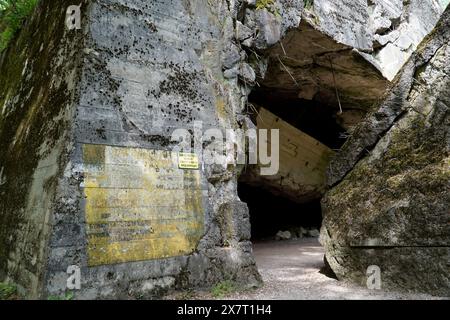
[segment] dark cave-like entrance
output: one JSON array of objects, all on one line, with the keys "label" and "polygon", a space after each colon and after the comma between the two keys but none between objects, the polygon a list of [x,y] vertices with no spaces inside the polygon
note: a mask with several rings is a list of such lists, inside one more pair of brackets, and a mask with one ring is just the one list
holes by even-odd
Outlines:
[{"label": "dark cave-like entrance", "polygon": [[[277,268],[285,269],[291,267],[296,270],[303,268],[316,270],[323,268],[325,274],[333,274],[323,261],[324,251],[316,239],[323,220],[320,202],[326,191],[327,169],[334,154],[341,148],[358,124],[362,121],[372,105],[376,103],[388,86],[388,82],[376,68],[352,48],[338,42],[316,29],[304,18],[299,27],[289,32],[280,43],[260,54],[267,58],[265,66],[257,77],[257,84],[249,97],[247,111],[258,129],[280,129],[280,166],[277,174],[270,177],[260,175],[259,165],[247,166],[239,179],[238,192],[242,201],[248,203],[255,254],[258,266],[262,271],[273,266],[274,259],[280,261]],[[249,51],[250,60],[259,61],[259,54]],[[286,241],[282,239],[300,238],[298,230],[303,230],[301,239]],[[284,257],[276,252],[284,252],[290,257]]]},{"label": "dark cave-like entrance", "polygon": [[[260,106],[265,108],[291,125],[319,141],[333,150],[338,150],[345,143],[347,130],[341,125],[342,120],[339,116],[339,110],[338,106],[332,106],[313,100],[307,100],[293,97],[288,94],[284,95],[279,93],[275,94],[266,89],[262,88],[251,93],[249,97],[249,103],[254,106]],[[256,113],[252,117],[257,118]]]},{"label": "dark cave-like entrance", "polygon": [[289,199],[281,196],[277,196],[270,192],[264,189],[249,185],[245,183],[240,183],[239,188],[239,196],[242,201],[247,203],[250,210],[250,215],[252,240],[255,242],[275,239],[278,232],[283,232],[288,231],[293,239],[306,236],[302,233],[302,227],[304,231],[313,230],[320,230],[322,219],[321,208],[319,199],[303,204],[296,203]]},{"label": "dark cave-like entrance", "polygon": [[[308,156],[306,153],[316,151],[300,146],[301,142],[290,136],[283,138],[283,127],[280,131],[281,138],[280,148],[284,149],[283,144],[298,145],[297,152],[306,154],[296,157],[283,156],[283,150],[280,151],[280,164],[281,170],[280,177],[264,179],[263,177],[258,177],[254,170],[250,169],[242,174],[239,184],[238,191],[240,199],[249,206],[253,241],[272,240],[277,238],[277,233],[289,231],[292,239],[307,237],[316,237],[322,222],[322,215],[320,202],[325,182],[325,171],[327,163],[313,164],[304,167],[302,156]],[[249,97],[254,123],[258,124],[259,120],[263,121],[266,119],[258,119],[261,108],[270,111],[273,115],[302,133],[317,141],[321,148],[327,148],[331,152],[340,148],[346,140],[346,131],[339,123],[336,107],[329,106],[312,100],[306,100],[288,96],[273,95],[270,90],[259,89],[253,92]],[[315,186],[316,190],[309,192],[300,189],[296,190],[290,186],[282,186],[283,183],[296,169],[299,173],[293,185],[310,183],[323,184],[322,186]],[[315,175],[313,179],[305,179],[302,175],[302,169],[308,173],[321,171],[322,176]],[[286,167],[283,161],[293,162],[290,167]],[[309,189],[310,185],[305,185],[303,189]],[[298,169],[295,162],[298,158]]]},{"label": "dark cave-like entrance", "polygon": [[[275,128],[280,130],[280,173],[274,177],[259,177],[257,165],[246,169],[239,179],[238,192],[240,199],[248,205],[251,225],[251,234],[256,261],[259,269],[264,271],[273,268],[274,261],[278,261],[277,268],[286,268],[290,266],[291,270],[316,270],[327,276],[335,278],[324,257],[324,252],[318,240],[323,218],[321,207],[321,199],[325,190],[326,174],[328,163],[333,153],[342,147],[348,137],[348,133],[339,116],[339,107],[314,100],[307,100],[284,94],[274,93],[269,89],[260,88],[254,91],[249,98],[251,116],[255,125],[259,128]],[[285,257],[279,261],[279,252],[285,252]]]},{"label": "dark cave-like entrance", "polygon": [[[297,267],[306,263],[310,257],[323,251],[315,238],[323,220],[320,203],[326,189],[326,174],[329,163],[334,155],[342,146],[358,124],[362,121],[372,105],[376,103],[388,86],[388,82],[377,69],[352,47],[340,43],[315,28],[313,23],[304,18],[299,27],[289,32],[280,43],[273,46],[260,54],[265,56],[267,65],[261,65],[261,74],[257,75],[257,84],[249,97],[249,105],[247,109],[258,129],[280,129],[280,166],[278,174],[270,177],[261,176],[258,165],[247,166],[240,177],[238,191],[241,200],[248,204],[252,229],[252,238],[256,248],[258,243],[269,243],[260,251],[267,255],[261,261],[270,265],[274,258],[288,264],[277,266],[283,269],[288,265]],[[296,247],[292,250],[291,241],[273,241],[280,232],[290,232],[289,238],[300,236],[296,231],[301,228],[314,231],[307,240],[304,236],[298,243],[303,244],[303,248]],[[315,260],[314,269],[324,267],[323,253],[319,261]],[[250,60],[259,61],[259,54],[248,51]],[[284,259],[277,251],[291,253],[291,259]],[[300,255],[305,246],[313,249]],[[255,256],[259,267],[258,254],[255,249]]]}]

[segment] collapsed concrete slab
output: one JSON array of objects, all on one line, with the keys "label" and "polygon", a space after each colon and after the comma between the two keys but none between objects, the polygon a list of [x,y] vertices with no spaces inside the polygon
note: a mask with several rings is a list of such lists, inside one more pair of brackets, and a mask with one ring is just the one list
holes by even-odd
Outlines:
[{"label": "collapsed concrete slab", "polygon": [[446,10],[436,29],[424,41],[405,66],[380,106],[375,107],[365,120],[358,126],[353,135],[331,163],[329,170],[329,183],[334,186],[323,199],[324,222],[322,240],[327,252],[327,261],[340,279],[347,279],[364,285],[367,280],[366,270],[372,265],[380,267],[382,288],[421,291],[448,296],[450,292],[449,262],[450,258],[450,213],[448,209],[450,202],[450,164],[449,160],[450,142],[450,122],[449,69],[450,49],[449,45],[450,11]]},{"label": "collapsed concrete slab", "polygon": [[443,9],[436,1],[411,1],[407,3],[400,1],[321,1],[308,1],[302,15],[302,20],[297,28],[291,28],[283,39],[267,49],[267,71],[258,81],[261,87],[255,89],[274,100],[289,99],[294,100],[303,99],[316,101],[334,108],[339,123],[349,132],[361,121],[371,106],[379,101],[390,82],[410,56],[420,42],[435,26]]},{"label": "collapsed concrete slab", "polygon": [[[262,164],[251,166],[241,175],[240,181],[250,185],[259,186],[270,191],[271,193],[280,195],[295,202],[306,202],[320,198],[326,189],[326,169],[334,153],[330,148],[308,135],[302,132],[280,118],[263,108],[259,108],[256,120],[258,129],[267,130],[275,129],[279,131],[279,167],[276,175],[260,175]],[[269,135],[268,140],[270,145],[271,140]]]}]

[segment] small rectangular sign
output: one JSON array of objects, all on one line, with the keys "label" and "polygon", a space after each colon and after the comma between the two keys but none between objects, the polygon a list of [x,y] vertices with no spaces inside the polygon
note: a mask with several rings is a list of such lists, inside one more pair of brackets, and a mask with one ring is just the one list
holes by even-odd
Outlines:
[{"label": "small rectangular sign", "polygon": [[178,157],[179,163],[179,167],[180,169],[197,170],[199,169],[199,160],[197,155],[193,153],[179,153]]}]

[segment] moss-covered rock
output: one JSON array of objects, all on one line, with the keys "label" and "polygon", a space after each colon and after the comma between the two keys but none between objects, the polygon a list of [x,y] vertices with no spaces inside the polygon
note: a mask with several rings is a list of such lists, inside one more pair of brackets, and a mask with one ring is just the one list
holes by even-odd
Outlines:
[{"label": "moss-covered rock", "polygon": [[[373,111],[356,130],[354,135],[333,162],[330,168],[334,186],[323,199],[324,219],[322,239],[327,251],[327,259],[338,277],[355,281],[362,284],[366,281],[366,268],[371,265],[381,266],[383,285],[388,288],[399,288],[443,294],[450,294],[449,254],[450,250],[450,156],[450,94],[448,90],[450,83],[450,50],[449,41],[450,12],[448,9],[433,35],[425,40],[418,52],[406,66],[394,85],[392,91],[378,109]],[[346,167],[352,168],[345,174],[341,169]],[[337,177],[344,173],[341,181]]]}]

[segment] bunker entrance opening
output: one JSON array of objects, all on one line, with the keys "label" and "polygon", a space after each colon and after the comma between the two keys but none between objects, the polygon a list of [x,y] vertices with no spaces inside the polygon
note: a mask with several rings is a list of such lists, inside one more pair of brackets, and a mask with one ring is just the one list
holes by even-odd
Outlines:
[{"label": "bunker entrance opening", "polygon": [[325,190],[326,170],[330,159],[334,152],[342,146],[346,139],[345,129],[340,125],[336,107],[327,105],[313,100],[308,100],[275,94],[270,90],[262,88],[253,91],[249,98],[249,104],[253,121],[259,129],[276,129],[280,130],[279,153],[279,172],[273,176],[261,176],[260,171],[257,165],[248,167],[241,176],[239,184],[239,195],[242,201],[247,203],[250,211],[250,217],[252,228],[252,236],[254,240],[287,238],[292,239],[313,236],[317,236],[317,231],[321,228],[322,217],[320,201]]},{"label": "bunker entrance opening", "polygon": [[293,260],[312,259],[306,253],[298,254],[303,250],[314,249],[314,262],[318,272],[327,269],[324,262],[322,249],[318,241],[319,233],[322,223],[321,199],[325,191],[326,171],[330,160],[336,150],[340,149],[348,137],[348,133],[340,118],[338,105],[328,105],[322,101],[308,100],[260,87],[254,90],[249,97],[249,108],[253,122],[260,129],[278,129],[280,137],[279,146],[279,172],[273,176],[261,176],[258,165],[248,166],[240,177],[238,191],[240,199],[248,205],[250,215],[251,231],[258,267],[264,270],[264,264],[271,260],[265,253],[273,254],[268,248],[279,250],[283,248],[292,248],[286,251],[298,256],[292,258]]},{"label": "bunker entrance opening", "polygon": [[252,241],[257,242],[271,240],[286,240],[297,239],[307,237],[316,237],[315,231],[320,230],[322,219],[320,199],[315,200],[304,204],[298,203],[282,196],[278,196],[262,188],[249,185],[245,183],[239,183],[239,196],[242,201],[247,203],[250,211],[250,217]]},{"label": "bunker entrance opening", "polygon": [[[257,264],[261,271],[273,263],[273,257],[300,268],[305,265],[314,265],[328,275],[332,273],[324,260],[324,250],[317,241],[322,222],[321,200],[326,191],[327,169],[332,158],[383,94],[389,83],[378,70],[351,47],[338,42],[317,30],[304,19],[298,28],[289,32],[282,41],[265,52],[268,58],[263,77],[257,76],[257,84],[249,96],[247,111],[258,129],[278,129],[279,170],[276,174],[268,176],[261,174],[263,165],[248,165],[240,176],[238,188],[239,198],[249,206],[252,237]],[[280,252],[287,252],[291,257],[282,257]],[[273,143],[270,132],[267,139]]]}]

